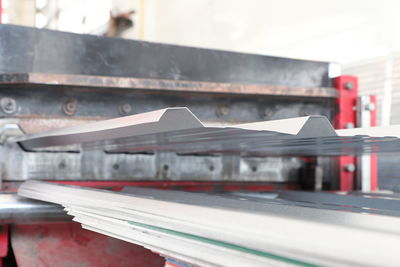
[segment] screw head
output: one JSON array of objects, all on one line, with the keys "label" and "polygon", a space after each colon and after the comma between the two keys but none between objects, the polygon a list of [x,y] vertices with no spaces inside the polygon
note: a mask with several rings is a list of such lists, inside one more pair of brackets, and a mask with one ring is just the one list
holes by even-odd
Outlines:
[{"label": "screw head", "polygon": [[344,88],[348,90],[352,90],[354,88],[354,84],[351,82],[347,82],[344,84]]},{"label": "screw head", "polygon": [[130,114],[132,110],[132,106],[129,103],[125,102],[123,103],[122,103],[118,106],[118,110],[121,115],[126,115]]},{"label": "screw head", "polygon": [[16,101],[12,98],[8,97],[4,97],[0,99],[0,107],[3,112],[7,114],[12,114],[16,112],[17,110],[17,105]]},{"label": "screw head", "polygon": [[345,171],[348,172],[354,172],[356,168],[354,164],[348,164],[344,166]]},{"label": "screw head", "polygon": [[226,116],[229,112],[229,107],[227,106],[221,106],[217,108],[217,114],[219,117]]},{"label": "screw head", "polygon": [[64,113],[65,114],[71,116],[75,114],[77,110],[78,105],[77,100],[73,99],[69,99],[65,101],[62,106],[62,110]]}]

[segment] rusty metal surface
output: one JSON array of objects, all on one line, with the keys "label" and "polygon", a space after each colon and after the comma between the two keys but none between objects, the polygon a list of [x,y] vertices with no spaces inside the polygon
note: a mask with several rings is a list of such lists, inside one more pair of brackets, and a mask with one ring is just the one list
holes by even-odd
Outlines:
[{"label": "rusty metal surface", "polygon": [[331,87],[331,81],[328,75],[329,63],[252,54],[241,53],[164,44],[132,40],[71,33],[10,25],[0,24],[0,73],[42,73],[129,77],[186,81],[199,81],[220,83],[259,84],[266,84],[299,87]]},{"label": "rusty metal surface", "polygon": [[70,127],[79,125],[92,122],[96,120],[86,119],[82,119],[74,118],[76,119],[58,118],[24,118],[20,119],[16,119],[15,121],[23,131],[24,133],[29,134],[37,133],[49,130],[57,129],[65,127]]},{"label": "rusty metal surface", "polygon": [[224,123],[240,123],[264,120],[281,119],[291,117],[311,115],[322,115],[332,118],[331,114],[334,109],[334,98],[302,97],[289,97],[265,95],[194,93],[179,91],[169,91],[137,90],[93,87],[81,88],[70,86],[57,86],[33,84],[15,84],[11,85],[1,85],[0,99],[12,99],[14,104],[9,107],[14,107],[12,115],[8,110],[0,109],[0,117],[11,118],[75,119],[90,119],[95,120],[135,114],[170,107],[186,106],[196,113],[202,121]]},{"label": "rusty metal surface", "polygon": [[337,90],[325,87],[303,87],[274,85],[256,84],[220,83],[196,81],[185,81],[158,79],[121,77],[98,76],[80,75],[55,74],[39,73],[7,73],[5,74],[0,74],[0,85],[27,84],[35,84],[57,86],[92,87],[105,88],[134,89],[141,89],[159,91],[175,91],[189,93],[209,93],[249,95],[267,95],[280,96],[334,98],[338,96]]},{"label": "rusty metal surface", "polygon": [[14,225],[11,229],[11,243],[18,267],[40,267],[44,266],[73,267],[79,266],[84,267],[94,266],[99,267],[140,267],[144,266],[153,267],[159,267],[164,266],[165,259],[140,246],[132,244],[119,240],[82,229],[79,224],[73,223],[57,223],[53,224],[31,225]]}]

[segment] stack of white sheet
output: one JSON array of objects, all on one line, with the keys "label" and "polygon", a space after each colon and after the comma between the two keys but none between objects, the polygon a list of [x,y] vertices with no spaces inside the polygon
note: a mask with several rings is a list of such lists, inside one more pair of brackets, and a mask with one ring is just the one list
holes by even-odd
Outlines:
[{"label": "stack of white sheet", "polygon": [[186,262],[203,266],[263,266],[286,265],[358,265],[387,266],[400,261],[397,245],[400,241],[400,218],[328,210],[324,210],[286,205],[266,204],[244,198],[232,198],[193,193],[189,193],[136,188],[124,193],[113,192],[34,181],[27,181],[20,188],[18,194],[22,196],[55,203],[62,204],[75,221],[81,223],[84,228],[146,247],[158,253]]}]

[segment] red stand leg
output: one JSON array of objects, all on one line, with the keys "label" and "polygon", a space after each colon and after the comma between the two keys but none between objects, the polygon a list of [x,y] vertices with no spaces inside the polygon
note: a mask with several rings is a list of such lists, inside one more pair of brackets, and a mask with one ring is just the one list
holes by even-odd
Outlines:
[{"label": "red stand leg", "polygon": [[[371,190],[373,191],[378,190],[378,160],[376,155],[371,155]],[[373,105],[374,107],[371,111],[371,126],[377,126],[377,100],[375,95],[371,95],[370,97],[370,101]]]},{"label": "red stand leg", "polygon": [[[358,93],[358,82],[356,77],[352,76],[340,76],[334,79],[335,86],[339,94],[337,102],[337,106],[338,108],[335,119],[335,127],[338,129],[354,128],[356,124],[356,113],[355,109]],[[338,158],[339,176],[339,191],[347,191],[354,190],[356,174],[355,170],[356,164],[356,158],[352,156],[341,156]]]},{"label": "red stand leg", "polygon": [[0,228],[0,267],[4,266],[3,265],[3,258],[7,256],[8,254],[9,236],[9,226],[7,225],[1,225]]}]

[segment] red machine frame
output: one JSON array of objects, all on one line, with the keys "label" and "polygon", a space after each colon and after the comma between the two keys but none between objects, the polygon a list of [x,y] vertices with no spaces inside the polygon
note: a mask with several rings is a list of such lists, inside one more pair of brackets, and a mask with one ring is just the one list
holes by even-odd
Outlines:
[{"label": "red machine frame", "polygon": [[[337,105],[338,109],[336,114],[334,123],[336,128],[339,129],[354,128],[357,124],[357,114],[356,106],[358,95],[358,81],[357,77],[351,76],[340,76],[334,79],[334,86],[338,91],[339,95],[337,99]],[[350,191],[356,189],[356,170],[357,162],[356,157],[352,156],[338,156],[339,182],[339,191]],[[378,178],[377,159],[375,155],[371,155],[371,190],[373,191],[378,189]],[[376,96],[370,96],[370,101],[374,104],[375,108],[371,112],[371,119],[370,126],[377,126],[377,121]]]},{"label": "red machine frame", "polygon": [[2,22],[2,13],[3,9],[2,4],[2,0],[0,0],[0,25]]}]

